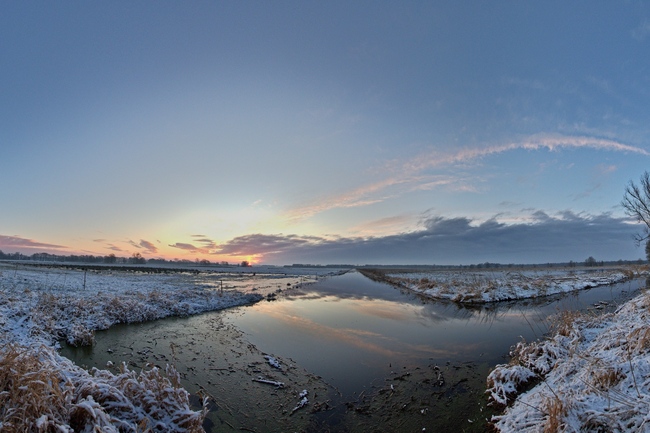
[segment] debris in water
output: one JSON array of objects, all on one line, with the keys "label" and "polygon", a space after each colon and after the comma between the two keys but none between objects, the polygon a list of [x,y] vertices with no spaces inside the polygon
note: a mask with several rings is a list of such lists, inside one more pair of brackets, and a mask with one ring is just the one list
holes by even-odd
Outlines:
[{"label": "debris in water", "polygon": [[263,377],[259,376],[257,379],[253,378],[252,380],[256,382],[272,385],[277,387],[278,388],[284,388],[285,384],[283,382],[275,381],[268,379],[264,379]]},{"label": "debris in water", "polygon": [[275,358],[269,355],[264,355],[264,357],[271,366],[277,369],[282,370],[282,368],[278,360]]}]

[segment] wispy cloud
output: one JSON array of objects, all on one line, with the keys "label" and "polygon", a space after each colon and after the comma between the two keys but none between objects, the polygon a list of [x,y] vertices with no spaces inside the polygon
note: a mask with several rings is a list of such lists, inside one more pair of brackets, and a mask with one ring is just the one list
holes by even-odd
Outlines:
[{"label": "wispy cloud", "polygon": [[12,249],[48,249],[59,250],[66,249],[66,246],[59,245],[36,241],[32,239],[24,238],[16,235],[10,236],[4,235],[0,235],[0,249],[3,248],[11,250]]},{"label": "wispy cloud", "polygon": [[637,40],[640,41],[644,41],[650,34],[650,21],[646,20],[630,32],[632,37]]},{"label": "wispy cloud", "polygon": [[195,239],[195,242],[202,244],[201,248],[204,249],[212,249],[216,248],[216,244],[214,240],[208,238],[207,236],[198,234],[200,235],[191,235],[191,237]]},{"label": "wispy cloud", "polygon": [[170,247],[176,248],[192,252],[203,252],[201,249],[192,244],[186,243],[182,243],[178,242],[174,244],[169,244]]},{"label": "wispy cloud", "polygon": [[459,190],[472,191],[476,189],[471,180],[455,175],[431,174],[431,170],[458,166],[490,156],[520,150],[534,151],[545,150],[552,152],[567,149],[586,149],[630,153],[646,156],[650,156],[650,152],[642,148],[625,144],[614,140],[583,136],[537,135],[521,141],[483,147],[467,148],[452,152],[444,152],[434,151],[419,155],[409,160],[395,163],[384,170],[391,175],[379,181],[361,186],[344,193],[319,199],[317,202],[293,209],[286,214],[289,220],[305,219],[331,209],[365,206],[381,202],[404,192],[442,187],[452,187]]}]

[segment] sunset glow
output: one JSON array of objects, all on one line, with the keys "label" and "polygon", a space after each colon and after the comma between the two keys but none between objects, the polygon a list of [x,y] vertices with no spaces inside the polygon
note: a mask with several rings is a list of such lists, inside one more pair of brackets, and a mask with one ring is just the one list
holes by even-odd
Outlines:
[{"label": "sunset glow", "polygon": [[0,250],[6,252],[129,256],[255,264],[326,263],[401,263],[556,262],[596,257],[603,260],[636,259],[645,255],[630,239],[639,229],[619,206],[626,184],[649,168],[650,66],[650,5],[598,3],[449,2],[310,3],[243,3],[7,3],[0,18],[2,109],[0,120],[0,204]]}]

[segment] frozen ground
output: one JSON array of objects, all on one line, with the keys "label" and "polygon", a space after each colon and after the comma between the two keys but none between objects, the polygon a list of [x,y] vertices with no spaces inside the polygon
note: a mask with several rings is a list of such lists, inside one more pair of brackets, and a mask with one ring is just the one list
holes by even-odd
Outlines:
[{"label": "frozen ground", "polygon": [[580,432],[584,431],[607,432],[650,432],[650,320],[650,294],[644,293],[623,305],[616,312],[603,316],[569,314],[558,319],[555,334],[546,340],[530,343],[521,342],[513,350],[511,363],[497,366],[488,377],[488,392],[493,405],[508,406],[504,414],[493,419],[498,430],[504,432]]},{"label": "frozen ground", "polygon": [[[205,413],[190,410],[189,395],[181,386],[177,372],[170,366],[164,372],[156,366],[136,372],[124,365],[118,374],[96,369],[85,371],[57,353],[58,340],[64,339],[74,345],[91,344],[95,330],[105,329],[114,324],[148,321],[170,316],[183,316],[255,302],[278,291],[315,280],[317,271],[303,272],[301,276],[291,268],[271,274],[260,274],[249,268],[249,273],[163,273],[147,274],[108,269],[89,271],[1,263],[0,269],[0,431],[96,431],[112,432],[130,431],[202,431],[201,424]],[[320,274],[333,273],[333,269],[321,269]]]},{"label": "frozen ground", "polygon": [[598,268],[577,269],[573,268],[549,268],[541,270],[521,270],[477,271],[471,270],[449,271],[438,270],[427,272],[397,272],[381,270],[362,270],[368,277],[410,290],[431,298],[448,300],[464,303],[482,303],[540,297],[611,284],[647,274],[647,269],[639,267],[627,266],[625,267],[608,269]]}]

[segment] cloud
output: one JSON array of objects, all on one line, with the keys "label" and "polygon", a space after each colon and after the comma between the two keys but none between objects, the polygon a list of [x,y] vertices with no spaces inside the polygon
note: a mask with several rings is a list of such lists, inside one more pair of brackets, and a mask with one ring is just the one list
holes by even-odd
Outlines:
[{"label": "cloud", "polygon": [[58,250],[65,249],[68,247],[59,245],[46,243],[33,240],[14,235],[15,236],[0,235],[0,249],[4,248],[11,251],[10,252],[38,249]]},{"label": "cloud", "polygon": [[273,235],[253,234],[237,237],[219,246],[213,253],[220,254],[237,256],[250,255],[258,255],[277,254],[301,248],[309,245],[314,246],[327,240],[325,238],[310,236],[288,235]]},{"label": "cloud", "polygon": [[635,259],[642,256],[632,237],[640,231],[640,226],[625,218],[617,218],[607,214],[596,215],[578,214],[566,211],[551,215],[539,210],[534,210],[526,222],[508,224],[498,221],[497,217],[481,222],[462,217],[450,218],[434,216],[425,220],[422,228],[415,231],[382,237],[333,239],[292,235],[269,235],[255,234],[236,238],[220,246],[218,250],[220,254],[245,255],[261,254],[265,263],[281,264],[296,263],[404,264],[460,264],[489,262],[510,263],[540,263],[570,261],[581,261],[590,255],[600,260]]},{"label": "cloud", "polygon": [[361,186],[344,193],[323,198],[314,203],[291,210],[286,215],[289,220],[305,219],[331,209],[365,206],[381,202],[404,193],[419,190],[427,190],[442,187],[451,187],[457,190],[474,191],[476,179],[465,178],[455,175],[432,174],[428,172],[435,169],[446,169],[478,160],[485,157],[518,150],[536,151],[545,150],[553,152],[565,149],[587,149],[638,154],[644,156],[650,156],[650,152],[642,148],[629,145],[614,140],[585,136],[535,135],[524,140],[497,145],[463,149],[452,152],[444,152],[432,151],[402,162],[395,162],[389,167],[384,167],[383,171],[392,174],[379,181]]},{"label": "cloud", "polygon": [[174,244],[169,244],[170,247],[176,248],[188,251],[195,252],[202,252],[201,249],[191,244],[187,243],[180,243],[178,242]]},{"label": "cloud", "polygon": [[143,248],[149,253],[154,254],[158,252],[158,250],[156,246],[152,243],[148,241],[141,239],[139,245],[139,246]]},{"label": "cloud", "polygon": [[208,238],[204,235],[191,235],[191,237],[195,238],[195,241],[201,243],[203,249],[212,249],[216,248],[216,242]]}]

